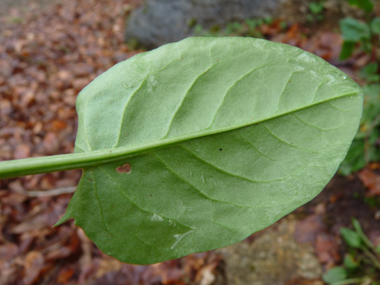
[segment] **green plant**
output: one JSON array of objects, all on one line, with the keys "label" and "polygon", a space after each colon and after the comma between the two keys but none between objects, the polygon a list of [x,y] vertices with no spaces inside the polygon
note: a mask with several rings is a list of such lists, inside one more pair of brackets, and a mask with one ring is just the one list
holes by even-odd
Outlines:
[{"label": "green plant", "polygon": [[369,197],[365,197],[364,200],[369,206],[373,208],[380,209],[380,197],[378,196],[373,196]]},{"label": "green plant", "polygon": [[379,60],[378,55],[376,55],[376,50],[379,46],[380,24],[380,17],[376,17],[374,13],[374,3],[370,0],[348,0],[351,5],[357,6],[365,12],[365,21],[361,21],[350,17],[345,18],[340,21],[340,26],[344,42],[342,48],[341,56],[340,56],[342,60],[349,58],[353,53],[358,46],[364,51],[368,53],[374,53],[374,60]]},{"label": "green plant", "polygon": [[347,157],[341,166],[340,171],[342,174],[347,175],[355,171],[362,169],[367,163],[379,160],[380,156],[379,140],[380,134],[380,83],[380,17],[375,17],[374,11],[374,4],[369,0],[349,0],[350,4],[355,5],[364,10],[366,14],[366,21],[361,21],[348,17],[340,21],[342,36],[344,41],[340,57],[342,61],[352,56],[355,51],[363,52],[370,55],[368,63],[360,70],[360,76],[365,82],[364,91],[365,97],[364,101],[365,105],[360,129],[348,153]]},{"label": "green plant", "polygon": [[362,110],[363,93],[360,87],[343,73],[316,56],[291,46],[250,38],[189,38],[180,42],[163,46],[155,50],[137,55],[115,66],[97,78],[82,91],[77,100],[79,124],[74,154],[0,162],[0,179],[18,176],[78,168],[83,168],[82,178],[64,216],[57,225],[72,217],[101,250],[125,262],[142,264],[153,263],[180,257],[191,253],[210,250],[237,242],[266,227],[317,195],[331,178],[344,158],[358,127]]},{"label": "green plant", "polygon": [[372,161],[376,161],[380,159],[380,152],[378,140],[380,136],[380,132],[379,128],[380,124],[380,84],[376,83],[371,84],[364,85],[364,105],[363,114],[359,131],[356,136],[348,153],[346,158],[341,165],[340,169],[340,173],[347,175],[353,172],[361,169],[368,163]]},{"label": "green plant", "polygon": [[309,22],[322,21],[324,18],[323,12],[324,10],[324,5],[325,5],[324,1],[319,1],[321,2],[311,2],[309,5],[309,9],[310,13],[308,14],[306,18]]},{"label": "green plant", "polygon": [[361,9],[368,13],[373,11],[374,6],[372,0],[348,0],[348,2],[352,5],[356,6]]},{"label": "green plant", "polygon": [[10,18],[9,21],[13,23],[23,23],[23,18],[15,17],[14,18]]},{"label": "green plant", "polygon": [[335,267],[331,269],[323,276],[323,280],[328,284],[332,285],[359,284],[380,285],[380,247],[376,248],[363,232],[359,222],[355,219],[352,220],[354,230],[346,228],[341,228],[340,232],[348,248],[348,251],[344,258],[344,265],[341,267]]},{"label": "green plant", "polygon": [[247,19],[243,22],[234,22],[228,23],[226,27],[222,29],[218,26],[210,28],[209,30],[205,30],[201,25],[195,25],[193,33],[197,36],[208,37],[212,37],[235,36],[239,36],[259,38],[264,38],[264,36],[260,30],[260,28],[263,24],[268,25],[272,24],[273,20],[271,17],[266,17],[261,19]]}]

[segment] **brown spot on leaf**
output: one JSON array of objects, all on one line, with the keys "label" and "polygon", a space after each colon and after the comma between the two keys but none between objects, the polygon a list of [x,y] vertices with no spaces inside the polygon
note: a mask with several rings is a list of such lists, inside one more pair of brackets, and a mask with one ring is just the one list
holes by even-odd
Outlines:
[{"label": "brown spot on leaf", "polygon": [[127,163],[122,166],[116,168],[116,171],[121,174],[126,173],[130,173],[131,171],[131,165],[128,163]]}]

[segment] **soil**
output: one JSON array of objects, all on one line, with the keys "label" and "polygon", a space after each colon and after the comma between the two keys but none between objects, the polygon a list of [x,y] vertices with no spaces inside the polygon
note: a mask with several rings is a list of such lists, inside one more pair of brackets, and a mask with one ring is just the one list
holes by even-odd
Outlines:
[{"label": "soil", "polygon": [[17,8],[21,13],[23,12],[27,12],[29,9],[30,5],[35,6],[33,7],[43,8],[56,2],[61,0],[1,0],[0,3],[0,16],[2,16],[9,15],[13,8]]},{"label": "soil", "polygon": [[326,210],[324,216],[324,222],[332,233],[337,234],[341,226],[350,227],[352,217],[355,217],[360,223],[364,232],[368,235],[376,231],[380,231],[380,224],[378,214],[379,209],[370,205],[366,194],[367,190],[355,174],[347,177],[336,175],[321,193],[314,199],[303,207],[297,210],[299,212],[304,211],[306,214],[311,212],[318,205],[324,205]]},{"label": "soil", "polygon": [[[340,19],[347,16],[358,17],[363,17],[364,15],[363,11],[351,5],[345,0],[326,0],[323,5],[324,9],[321,13],[324,17],[322,23],[327,21],[328,22],[338,23]],[[285,9],[283,10],[281,15],[287,20],[293,22],[303,22],[306,20],[304,16],[308,14],[313,14],[310,10],[310,4],[314,2],[319,3],[323,1],[305,0],[307,1],[299,0],[293,0],[291,1],[287,1],[284,6]]]},{"label": "soil", "polygon": [[362,11],[352,6],[345,0],[330,0],[324,1],[324,9],[321,14],[323,16],[323,20],[316,20],[312,21],[308,20],[308,15],[312,15],[312,14],[309,8],[310,3],[315,2],[319,2],[321,1],[309,0],[293,0],[285,2],[279,14],[279,17],[289,22],[296,23],[301,23],[308,26],[313,31],[337,31],[339,27],[339,20],[347,16],[352,16],[358,18],[365,16]]},{"label": "soil", "polygon": [[279,285],[284,285],[293,280],[301,278],[311,280],[317,280],[321,277],[322,271],[322,267],[315,255],[313,246],[309,243],[298,243],[295,239],[295,231],[298,220],[296,216],[291,214],[284,218],[279,222],[256,235],[252,243],[244,241],[216,251],[223,255],[226,263],[226,271],[229,284],[240,285],[250,284],[255,285],[264,285],[268,284]]},{"label": "soil", "polygon": [[[251,236],[244,241],[216,251],[215,253],[222,256],[222,260],[217,268],[216,280],[213,284],[221,285],[228,284],[232,285],[247,284],[259,285],[263,284],[284,285],[305,284],[312,285],[322,285],[321,278],[322,273],[328,268],[341,263],[341,258],[346,249],[340,237],[339,230],[342,226],[351,228],[351,217],[358,219],[364,231],[374,243],[378,244],[380,235],[379,208],[374,207],[369,204],[365,188],[356,175],[349,177],[343,177],[337,175],[316,198],[268,228]],[[323,22],[310,24],[311,29],[319,30],[325,28],[329,30],[333,27],[338,27],[337,20],[343,15],[360,14],[357,10],[349,8],[345,0],[329,0],[325,2],[326,18]],[[0,15],[11,15],[14,7],[23,7],[26,11],[30,4],[43,8],[58,0],[0,0]],[[92,243],[86,240],[80,230],[71,225],[69,229],[77,233],[67,243],[67,247],[71,246],[77,237],[86,241],[81,243],[82,251],[87,252],[89,260],[94,256],[102,256],[96,262],[103,262],[114,268],[115,260],[105,257],[95,248],[91,254]],[[290,21],[304,21],[309,1],[295,0],[282,11],[282,17]],[[14,183],[12,191],[3,190],[4,198],[11,191],[14,195],[12,203],[19,205],[27,199],[15,190],[19,185]],[[54,203],[51,208],[64,210],[70,197],[66,196],[54,199]],[[128,267],[115,262],[119,266],[141,275],[142,267]],[[51,175],[46,179],[47,189],[51,188],[49,183],[56,178]],[[194,268],[202,268],[196,261]],[[16,201],[14,197],[25,200],[21,202]],[[167,266],[162,264],[151,268],[156,268]],[[71,259],[79,251],[75,249]],[[39,212],[48,212],[42,207]],[[37,251],[29,251],[28,256]],[[75,268],[67,269],[75,273]],[[184,259],[178,263],[186,264]],[[30,227],[31,223],[25,223],[23,224]],[[20,221],[23,216],[17,216]],[[190,256],[188,260],[196,259]],[[335,7],[344,7],[339,10]],[[60,261],[64,262],[64,256]],[[49,204],[44,202],[40,205]]]}]

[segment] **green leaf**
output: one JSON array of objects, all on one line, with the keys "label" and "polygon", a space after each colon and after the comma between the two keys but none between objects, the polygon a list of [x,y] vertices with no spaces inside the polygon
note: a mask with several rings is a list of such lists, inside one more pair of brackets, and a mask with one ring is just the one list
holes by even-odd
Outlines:
[{"label": "green leaf", "polygon": [[[339,171],[343,175],[348,175],[363,168],[368,162],[375,161],[380,158],[380,151],[376,143],[379,131],[376,127],[380,124],[379,113],[380,115],[380,84],[366,84],[364,87],[364,107],[360,130],[357,134],[349,150],[345,159],[341,165]],[[370,145],[368,149],[368,143],[365,148],[365,140],[367,140]]]},{"label": "green leaf", "polygon": [[376,84],[367,84],[364,86],[365,100],[366,100],[365,104],[377,104],[380,98],[380,84],[378,83],[374,83]]},{"label": "green leaf", "polygon": [[364,152],[365,154],[365,148],[364,139],[355,139],[352,143],[352,144],[349,150],[345,159],[342,163],[339,169],[340,174],[347,176],[348,175],[363,168],[366,164],[366,162]]},{"label": "green leaf", "polygon": [[360,76],[364,79],[371,82],[379,82],[380,80],[380,76],[378,73],[378,67],[379,69],[378,63],[372,63],[363,67],[360,72]]},{"label": "green leaf", "polygon": [[371,29],[374,34],[380,34],[380,17],[376,17],[376,18],[372,20],[371,25]]},{"label": "green leaf", "polygon": [[312,2],[309,4],[309,8],[311,12],[312,13],[316,15],[317,15],[323,12],[324,8],[324,3],[322,2]]},{"label": "green leaf", "polygon": [[65,214],[60,223],[72,218],[96,244],[104,252],[125,262],[143,264],[153,263],[226,246],[235,243],[268,226],[317,195],[333,176],[344,157],[358,128],[362,110],[363,96],[361,88],[343,73],[316,56],[291,46],[250,38],[189,38],[180,42],[163,46],[153,51],[137,55],[126,61],[118,64],[97,78],[80,93],[77,102],[79,124],[75,154],[63,156],[57,164],[56,158],[38,158],[20,163],[16,161],[0,163],[0,175],[29,174],[33,171],[65,169],[78,166],[84,168],[82,178]]},{"label": "green leaf", "polygon": [[342,267],[334,267],[325,273],[322,278],[324,282],[325,282],[328,284],[333,284],[337,282],[345,280],[347,278],[347,274],[345,269]]},{"label": "green leaf", "polygon": [[340,56],[340,60],[344,60],[350,58],[352,55],[354,51],[356,46],[356,42],[345,41],[342,46],[342,48]]},{"label": "green leaf", "polygon": [[370,39],[362,39],[361,44],[361,49],[365,52],[369,54],[371,54],[371,53],[373,49],[373,45]]},{"label": "green leaf", "polygon": [[348,2],[352,5],[354,5],[363,10],[367,12],[369,12],[373,11],[373,4],[371,0],[348,0]]},{"label": "green leaf", "polygon": [[[376,128],[372,129],[370,134],[369,135],[368,141],[371,145],[371,146],[376,144],[377,141],[380,136],[380,130]],[[372,158],[371,161],[373,161]]]},{"label": "green leaf", "polygon": [[362,229],[360,224],[358,220],[354,218],[352,218],[352,223],[354,228],[357,233],[362,233]]},{"label": "green leaf", "polygon": [[344,258],[344,265],[347,269],[352,270],[353,270],[357,269],[360,265],[359,261],[355,260],[355,259],[352,255],[348,254],[346,254]]},{"label": "green leaf", "polygon": [[364,243],[368,248],[374,250],[375,252],[375,246],[373,244],[364,233],[362,230],[361,226],[358,220],[354,218],[353,217],[352,222],[353,226],[356,232]]},{"label": "green leaf", "polygon": [[269,25],[273,23],[273,18],[270,16],[266,16],[263,20],[265,24],[268,24]]},{"label": "green leaf", "polygon": [[340,26],[342,34],[342,36],[345,42],[358,42],[365,39],[369,40],[370,38],[370,30],[368,25],[355,19],[348,17],[340,21]]},{"label": "green leaf", "polygon": [[362,120],[362,125],[364,126],[364,130],[367,131],[369,127],[375,123],[376,119],[380,113],[380,84],[366,84],[364,87],[365,101],[364,106],[364,110]]},{"label": "green leaf", "polygon": [[356,232],[346,228],[341,228],[340,231],[343,238],[348,245],[354,248],[359,248],[362,246],[362,242],[360,237]]}]

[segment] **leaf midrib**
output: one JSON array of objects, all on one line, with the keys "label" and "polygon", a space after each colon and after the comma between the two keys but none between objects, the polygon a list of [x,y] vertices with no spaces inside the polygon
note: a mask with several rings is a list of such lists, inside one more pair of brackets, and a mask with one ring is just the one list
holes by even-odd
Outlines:
[{"label": "leaf midrib", "polygon": [[223,133],[243,128],[249,126],[257,124],[277,118],[321,104],[334,100],[345,97],[347,97],[356,95],[361,92],[358,89],[358,92],[351,93],[339,96],[315,103],[296,109],[269,117],[250,122],[250,123],[236,125],[228,128],[223,128],[211,130],[202,131],[179,137],[172,138],[166,139],[161,139],[152,143],[135,145],[135,146],[116,147],[116,148],[94,151],[91,152],[99,152],[103,151],[108,152],[112,151],[114,157],[117,153],[121,156],[127,156],[129,157],[140,154],[147,151],[160,148],[190,140]]},{"label": "leaf midrib", "polygon": [[286,112],[277,114],[270,117],[260,119],[242,124],[220,129],[208,130],[187,135],[168,139],[163,139],[145,144],[141,144],[133,146],[119,147],[111,149],[95,150],[94,151],[34,158],[15,160],[0,162],[0,179],[50,172],[69,170],[96,166],[122,160],[127,157],[132,157],[156,149],[165,147],[186,141],[199,138],[227,132],[264,122],[324,103],[341,98],[358,95],[362,92],[358,91],[338,96],[322,101],[313,103],[303,107]]}]

